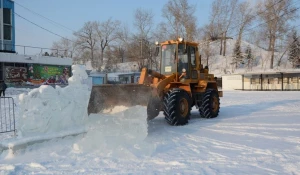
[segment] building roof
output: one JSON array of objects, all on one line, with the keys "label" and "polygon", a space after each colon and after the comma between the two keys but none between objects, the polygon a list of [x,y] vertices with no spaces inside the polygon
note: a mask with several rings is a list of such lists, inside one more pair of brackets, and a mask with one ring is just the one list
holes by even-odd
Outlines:
[{"label": "building roof", "polygon": [[26,63],[39,64],[52,65],[56,65],[71,66],[73,62],[71,58],[63,58],[47,56],[37,55],[21,55],[14,53],[0,53],[0,62],[20,63]]}]

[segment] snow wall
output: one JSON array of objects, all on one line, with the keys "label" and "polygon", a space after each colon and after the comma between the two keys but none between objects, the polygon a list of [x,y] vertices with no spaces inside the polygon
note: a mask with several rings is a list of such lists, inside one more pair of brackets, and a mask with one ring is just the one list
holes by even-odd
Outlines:
[{"label": "snow wall", "polygon": [[51,133],[58,132],[78,127],[83,127],[85,119],[88,115],[86,110],[89,102],[90,92],[85,84],[83,84],[84,80],[88,78],[87,74],[84,68],[78,65],[73,65],[72,70],[73,76],[68,79],[69,83],[68,87],[62,88],[58,86],[54,88],[51,86],[43,85],[38,88],[31,91],[26,95],[22,93],[19,97],[20,105],[20,117],[18,126],[18,135],[22,137],[29,136],[46,133]]},{"label": "snow wall", "polygon": [[90,91],[88,87],[85,83],[88,77],[84,67],[77,65],[72,65],[72,71],[73,75],[69,79],[69,85],[64,88],[57,86],[55,87],[44,85],[36,89],[31,90],[28,94],[22,94],[19,96],[20,106],[20,117],[17,129],[19,138],[38,137],[42,138],[49,134],[58,134],[70,130],[82,130],[83,128],[88,131],[83,138],[74,142],[72,146],[72,151],[80,153],[83,152],[89,152],[93,150],[99,150],[109,156],[124,154],[127,152],[126,157],[133,155],[140,155],[141,151],[150,155],[153,150],[154,146],[148,144],[144,141],[148,134],[148,127],[146,119],[146,107],[136,106],[129,108],[121,106],[115,107],[110,113],[102,114],[92,114],[88,117],[87,110],[90,95]]}]

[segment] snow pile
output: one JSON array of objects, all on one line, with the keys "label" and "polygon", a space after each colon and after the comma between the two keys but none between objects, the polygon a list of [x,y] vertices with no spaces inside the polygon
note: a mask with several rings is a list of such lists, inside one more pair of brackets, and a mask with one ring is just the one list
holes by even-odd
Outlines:
[{"label": "snow pile", "polygon": [[134,155],[144,155],[153,152],[153,145],[148,144],[144,141],[148,134],[148,127],[146,119],[147,117],[146,107],[138,106],[134,106],[122,112],[110,114],[101,115],[97,114],[93,114],[89,116],[89,130],[85,137],[77,143],[73,145],[73,152],[88,152],[94,150],[100,150],[101,154],[104,154],[104,156],[123,157],[125,158]]},{"label": "snow pile", "polygon": [[105,154],[105,156],[128,157],[140,155],[151,154],[154,149],[153,144],[146,144],[145,140],[148,134],[147,116],[146,107],[136,106],[129,108],[122,106],[117,106],[107,114],[93,114],[88,117],[87,109],[90,96],[90,92],[84,82],[88,77],[83,67],[78,65],[72,67],[73,76],[69,78],[69,86],[62,88],[58,86],[55,87],[44,85],[36,89],[31,90],[28,95],[22,94],[19,97],[20,105],[18,126],[17,124],[18,135],[20,139],[37,138],[41,140],[52,140],[48,138],[60,137],[64,133],[86,132],[86,135],[78,141],[71,143],[72,147],[72,152],[78,153],[87,152],[91,152],[101,150],[101,154]]},{"label": "snow pile", "polygon": [[37,134],[41,135],[45,133],[57,133],[65,130],[72,129],[84,126],[84,119],[88,116],[87,112],[87,108],[90,95],[90,91],[88,90],[88,86],[83,85],[83,81],[88,78],[84,68],[73,64],[72,69],[73,76],[69,78],[69,86],[62,88],[58,86],[54,88],[51,86],[44,85],[40,87],[29,92],[28,95],[22,94],[19,96],[20,106],[20,116],[18,128],[17,128],[19,136],[32,136]]}]

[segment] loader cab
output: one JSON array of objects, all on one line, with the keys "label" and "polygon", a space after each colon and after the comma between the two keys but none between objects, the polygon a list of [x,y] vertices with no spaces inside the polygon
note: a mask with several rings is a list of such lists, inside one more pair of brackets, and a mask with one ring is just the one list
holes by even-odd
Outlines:
[{"label": "loader cab", "polygon": [[161,73],[165,75],[170,75],[174,73],[178,72],[178,75],[184,75],[184,79],[198,78],[197,77],[197,72],[195,77],[193,70],[196,69],[196,46],[191,45],[184,43],[172,43],[170,44],[162,44],[161,47]]}]

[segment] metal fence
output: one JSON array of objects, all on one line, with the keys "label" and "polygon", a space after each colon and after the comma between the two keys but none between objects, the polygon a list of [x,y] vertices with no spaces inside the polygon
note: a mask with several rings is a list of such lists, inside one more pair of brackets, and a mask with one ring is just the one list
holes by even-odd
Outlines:
[{"label": "metal fence", "polygon": [[55,49],[49,48],[45,48],[32,46],[16,45],[8,44],[4,44],[3,49],[3,51],[7,52],[16,53],[27,55],[35,55],[40,54],[44,56],[60,57],[63,58],[67,57],[72,58],[73,56],[73,52],[68,50]]},{"label": "metal fence", "polygon": [[12,97],[0,97],[0,133],[15,132],[16,132],[15,123],[15,113],[14,109],[15,105],[14,100]]}]

